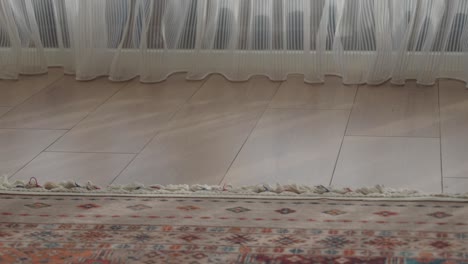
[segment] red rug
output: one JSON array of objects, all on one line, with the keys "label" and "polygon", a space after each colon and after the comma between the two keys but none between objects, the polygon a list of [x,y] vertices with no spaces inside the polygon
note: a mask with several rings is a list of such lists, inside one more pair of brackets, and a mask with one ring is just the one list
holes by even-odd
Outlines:
[{"label": "red rug", "polygon": [[261,198],[120,197],[100,196],[47,196],[2,194],[0,198],[0,263],[86,263],[90,264],[131,263],[271,263],[404,263],[411,264],[422,263],[443,264],[468,263],[468,204],[460,202],[388,201],[362,201],[315,199]]}]

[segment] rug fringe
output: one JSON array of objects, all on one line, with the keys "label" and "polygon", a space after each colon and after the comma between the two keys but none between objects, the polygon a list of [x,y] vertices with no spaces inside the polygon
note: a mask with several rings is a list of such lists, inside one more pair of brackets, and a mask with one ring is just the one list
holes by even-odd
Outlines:
[{"label": "rug fringe", "polygon": [[85,184],[81,184],[72,181],[68,181],[56,183],[52,182],[46,182],[42,187],[37,181],[37,179],[32,179],[28,182],[17,180],[11,183],[5,175],[0,183],[0,193],[19,193],[24,192],[42,194],[58,194],[62,193],[71,194],[90,194],[113,195],[124,195],[165,196],[169,195],[184,196],[239,196],[244,196],[252,198],[252,196],[271,197],[316,198],[412,198],[423,199],[427,198],[432,199],[453,199],[468,200],[468,193],[462,194],[427,194],[415,190],[405,189],[393,189],[379,185],[354,189],[350,188],[338,188],[331,186],[326,187],[322,185],[316,186],[311,186],[295,184],[291,184],[281,185],[282,184],[271,185],[267,184],[248,186],[235,187],[228,184],[223,186],[217,185],[188,185],[184,184],[178,185],[145,185],[137,183],[125,185],[111,185],[103,189],[89,181]]}]

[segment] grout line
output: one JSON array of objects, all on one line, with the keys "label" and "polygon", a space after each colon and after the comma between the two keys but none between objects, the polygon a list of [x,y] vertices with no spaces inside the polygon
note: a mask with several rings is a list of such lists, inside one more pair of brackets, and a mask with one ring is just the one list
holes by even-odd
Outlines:
[{"label": "grout line", "polygon": [[[42,130],[62,130],[65,132],[46,147],[45,147],[43,151],[41,151],[30,160],[18,169],[7,178],[10,179],[14,176],[20,171],[28,165],[41,154],[44,150],[48,148],[53,144],[65,134],[69,131],[68,130],[60,129],[39,129]],[[22,102],[11,108],[7,113],[25,103],[35,96],[36,96],[41,92],[54,85],[58,82],[63,79],[65,75],[63,75],[56,80],[51,83],[33,94]],[[6,114],[6,112],[5,115],[2,115],[3,118]]]},{"label": "grout line", "polygon": [[66,153],[83,154],[137,154],[139,153],[129,152],[101,152],[95,151],[97,152],[87,151],[71,151],[53,150],[45,150],[41,152],[54,153]]},{"label": "grout line", "polygon": [[[135,155],[113,179],[109,184],[109,185],[113,184],[118,177],[119,177],[144,149],[158,136],[161,130],[161,129],[156,132],[152,138],[145,143],[145,145],[141,148],[139,152],[135,154]],[[165,124],[167,124],[171,121],[172,121],[175,116],[181,111],[184,106],[188,104],[188,103],[195,95],[195,94],[199,92],[205,84],[209,78],[210,77],[208,77],[203,80],[198,88],[192,94],[188,99],[186,99],[184,103],[181,103],[179,107],[171,116],[166,122]]]},{"label": "grout line", "polygon": [[63,79],[64,79],[65,75],[63,75],[61,76],[49,84],[40,89],[23,100],[15,105],[11,106],[6,106],[11,108],[6,112],[1,115],[0,114],[0,119],[7,115],[7,114],[11,112],[15,109],[20,108],[18,107],[24,104],[42,92],[47,90],[50,87],[54,85]]},{"label": "grout line", "polygon": [[0,130],[33,130],[42,131],[40,130],[47,131],[68,131],[71,129],[67,128],[33,128],[13,127],[0,127]]},{"label": "grout line", "polygon": [[268,106],[269,109],[289,110],[313,110],[322,111],[320,110],[329,111],[333,110],[336,111],[350,111],[352,108],[347,109],[343,108],[317,108],[313,106],[308,106],[300,107],[302,106],[294,107],[290,106],[282,107],[273,106]]},{"label": "grout line", "polygon": [[250,131],[246,138],[228,167],[222,178],[219,182],[218,184],[220,185],[224,180],[226,178],[227,174],[231,168],[241,151],[248,140],[251,136],[254,130],[257,128],[258,124],[263,117],[266,111],[270,109],[269,106],[272,101],[284,83],[284,81],[282,81],[277,87],[277,89],[274,94],[271,98],[269,103],[267,104],[262,112],[257,119],[254,125]]},{"label": "grout line", "polygon": [[134,154],[134,156],[130,160],[120,171],[110,182],[109,184],[108,182],[108,185],[112,185],[114,182],[125,170],[136,158],[139,154]]},{"label": "grout line", "polygon": [[446,179],[463,179],[468,180],[468,177],[443,177]]},{"label": "grout line", "polygon": [[[120,92],[126,89],[130,89],[128,87],[134,83],[133,79],[131,80],[125,81],[123,81],[127,83],[120,88],[110,96],[101,103],[99,104],[87,114],[85,118],[89,116],[89,115],[93,113],[113,98]],[[107,79],[107,81],[113,84],[119,84],[122,82],[114,82]],[[97,79],[93,80],[91,82],[96,80],[97,82]],[[77,125],[79,123],[78,121]],[[80,122],[82,121],[81,119]],[[104,78],[103,76],[102,78]]]},{"label": "grout line", "polygon": [[53,141],[41,151],[36,155],[29,161],[24,165],[22,166],[8,177],[10,179],[14,176],[20,171],[27,166],[41,154],[45,152],[44,151],[60,139],[62,136],[68,132],[63,133],[63,134]]},{"label": "grout line", "polygon": [[271,105],[274,99],[277,95],[281,88],[285,83],[285,81],[281,81],[277,87],[277,89],[269,101],[266,107],[267,109],[270,108],[274,108],[272,107],[271,106]]},{"label": "grout line", "polygon": [[340,146],[335,162],[334,167],[332,173],[331,180],[330,178],[329,186],[331,186],[334,178],[334,176],[341,152],[346,135],[349,123],[350,123],[351,115],[355,105],[357,96],[359,91],[360,85],[357,85],[357,87],[353,101],[353,103],[351,108],[349,111],[348,119],[344,130]]},{"label": "grout line", "polygon": [[440,82],[441,81],[437,80],[438,100],[438,114],[439,134],[439,140],[440,160],[440,165],[441,181],[441,185],[442,193],[444,193],[444,183],[443,168],[442,149],[442,131],[441,127],[442,125],[441,116],[440,97]]},{"label": "grout line", "polygon": [[324,108],[318,107],[311,105],[303,104],[305,105],[295,106],[271,106],[271,101],[270,104],[268,106],[269,109],[276,109],[295,110],[302,110],[300,109],[309,110],[325,110],[330,111],[328,110],[345,111],[349,111],[353,108]]},{"label": "grout line", "polygon": [[0,114],[0,119],[10,111],[12,111],[10,110],[14,107],[8,106],[0,106],[0,108],[6,108],[8,109],[4,112]]},{"label": "grout line", "polygon": [[[67,132],[66,132],[53,143],[55,143],[67,134],[74,128],[78,125],[89,116],[92,114],[99,108],[104,104],[106,103],[118,93],[127,87],[133,81],[129,81],[119,89],[116,91],[101,103],[96,106],[87,113],[78,121],[70,128],[69,128]],[[47,151],[51,146],[50,144],[49,146],[42,151],[43,152]],[[91,82],[94,81],[93,79]],[[107,80],[107,81],[111,82],[108,80]]]},{"label": "grout line", "polygon": [[415,138],[415,139],[419,138],[426,139],[439,139],[439,137],[432,137],[414,136],[388,136],[370,135],[344,135],[347,137],[368,137],[385,138]]},{"label": "grout line", "polygon": [[66,129],[64,133],[51,143],[40,152],[32,159],[19,169],[12,174],[9,178],[11,178],[28,165],[34,160],[41,154],[47,151],[48,147],[49,148],[59,140],[65,136],[68,132],[76,126],[93,112],[100,106],[104,103],[106,102],[117,93],[129,84],[130,82],[125,85],[122,86],[122,88],[118,89],[115,93],[105,100],[104,101],[103,103],[96,107],[91,111],[87,114],[81,119],[73,126],[69,129],[67,131]]}]

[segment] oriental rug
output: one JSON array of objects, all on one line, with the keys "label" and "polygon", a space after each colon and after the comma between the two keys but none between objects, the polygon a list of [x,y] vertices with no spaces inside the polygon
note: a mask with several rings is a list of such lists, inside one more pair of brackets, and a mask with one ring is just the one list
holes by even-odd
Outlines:
[{"label": "oriental rug", "polygon": [[253,263],[257,264],[298,263],[349,264],[353,263],[412,264],[422,263],[435,264],[455,264],[468,263],[468,203],[460,201],[388,200],[270,197],[254,197],[202,196],[198,197],[162,195],[157,196],[121,195],[46,193],[4,193],[0,197],[0,263],[69,263],[104,264],[143,263],[147,264],[164,263]]}]

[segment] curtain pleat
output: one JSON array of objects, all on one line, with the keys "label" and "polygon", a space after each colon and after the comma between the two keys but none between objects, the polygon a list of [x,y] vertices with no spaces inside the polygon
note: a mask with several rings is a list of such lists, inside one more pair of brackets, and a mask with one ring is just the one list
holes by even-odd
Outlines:
[{"label": "curtain pleat", "polygon": [[430,85],[438,78],[454,78],[468,82],[468,1],[463,0],[217,0],[0,0],[0,79],[17,79],[19,74],[35,74],[47,72],[47,67],[59,66],[80,80],[87,80],[106,75],[115,82],[139,77],[142,82],[155,82],[163,80],[175,72],[187,72],[187,79],[202,79],[212,73],[219,73],[231,80],[246,80],[255,75],[265,75],[274,80],[285,80],[289,74],[303,74],[306,82],[322,82],[327,74],[342,76],[344,83],[353,84],[364,83],[377,84],[390,80],[401,85],[408,79],[416,79],[418,83]]}]

